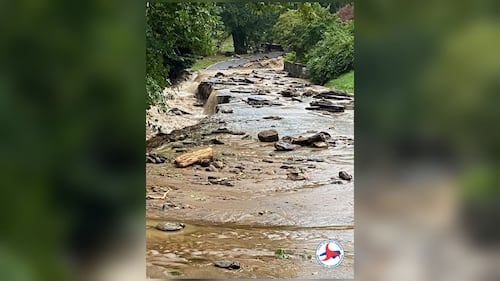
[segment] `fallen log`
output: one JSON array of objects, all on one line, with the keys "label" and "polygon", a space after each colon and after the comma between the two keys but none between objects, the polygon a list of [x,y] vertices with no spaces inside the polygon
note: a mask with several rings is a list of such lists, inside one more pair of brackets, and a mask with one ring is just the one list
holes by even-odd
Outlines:
[{"label": "fallen log", "polygon": [[194,164],[203,159],[211,159],[213,156],[213,151],[211,147],[183,154],[177,157],[175,160],[177,167],[182,168],[187,167]]}]

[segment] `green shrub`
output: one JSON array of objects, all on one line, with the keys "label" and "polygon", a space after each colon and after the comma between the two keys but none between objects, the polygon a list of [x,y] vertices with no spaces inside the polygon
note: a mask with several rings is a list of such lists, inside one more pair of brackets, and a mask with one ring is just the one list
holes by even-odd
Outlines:
[{"label": "green shrub", "polygon": [[146,79],[146,109],[149,109],[151,105],[155,104],[160,98],[162,93],[162,88],[156,81],[156,80],[149,76],[147,76]]},{"label": "green shrub", "polygon": [[322,7],[317,3],[301,3],[299,8],[296,10],[290,10],[280,16],[278,21],[274,27],[274,32],[276,40],[285,48],[296,53],[296,62],[306,62],[305,57],[306,53],[316,45],[321,40],[323,32],[331,22],[335,20],[335,16],[328,11],[328,9]]},{"label": "green shrub", "polygon": [[296,61],[296,55],[293,51],[292,53],[290,53],[284,56],[284,60],[287,61],[292,61],[292,62]]},{"label": "green shrub", "polygon": [[335,20],[324,33],[322,39],[307,55],[307,67],[311,80],[316,83],[323,84],[332,79],[336,78],[342,74],[348,72],[354,68],[354,25],[352,21],[342,23]]}]

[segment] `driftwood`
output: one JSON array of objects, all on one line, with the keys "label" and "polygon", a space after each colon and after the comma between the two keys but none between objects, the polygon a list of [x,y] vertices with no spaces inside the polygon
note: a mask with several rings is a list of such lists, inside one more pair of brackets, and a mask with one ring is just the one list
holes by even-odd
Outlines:
[{"label": "driftwood", "polygon": [[203,159],[211,159],[213,156],[213,151],[211,147],[183,154],[177,157],[175,160],[177,167],[182,168],[187,167],[198,162],[199,161]]}]

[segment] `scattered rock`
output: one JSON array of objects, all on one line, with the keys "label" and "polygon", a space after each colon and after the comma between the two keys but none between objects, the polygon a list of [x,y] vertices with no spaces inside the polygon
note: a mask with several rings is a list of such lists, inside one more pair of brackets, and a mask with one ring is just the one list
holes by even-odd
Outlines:
[{"label": "scattered rock", "polygon": [[261,142],[271,142],[278,141],[279,139],[278,133],[277,131],[272,129],[273,130],[268,130],[262,131],[258,133],[258,137]]},{"label": "scattered rock", "polygon": [[217,261],[213,263],[216,267],[228,269],[233,270],[240,269],[240,263],[237,261]]},{"label": "scattered rock", "polygon": [[245,82],[250,83],[252,84],[257,83],[261,81],[261,79],[257,78],[248,77],[244,79]]},{"label": "scattered rock", "polygon": [[[321,132],[310,136],[300,136],[292,139],[292,144],[297,144],[303,146],[309,146],[318,147],[313,144],[319,142],[324,142],[327,146],[326,141],[332,137],[326,132]],[[321,146],[323,144],[317,144]]]},{"label": "scattered rock", "polygon": [[215,134],[225,134],[240,135],[244,135],[245,133],[246,132],[238,131],[234,131],[230,130],[227,128],[219,128],[217,129],[212,131],[208,134],[204,134],[204,135]]},{"label": "scattered rock", "polygon": [[184,148],[184,144],[180,142],[175,142],[171,144],[171,147],[175,149],[176,148]]},{"label": "scattered rock", "polygon": [[295,146],[289,142],[279,141],[274,144],[275,149],[278,151],[293,151],[295,148]]},{"label": "scattered rock", "polygon": [[272,101],[265,98],[261,96],[251,96],[247,98],[247,103],[250,105],[272,105]]},{"label": "scattered rock", "polygon": [[202,159],[198,161],[198,164],[202,166],[203,167],[209,167],[211,162],[210,159]]},{"label": "scattered rock", "polygon": [[308,179],[304,176],[304,175],[298,172],[289,172],[287,175],[287,179],[294,181],[299,181]]},{"label": "scattered rock", "polygon": [[308,158],[307,161],[314,162],[325,162],[325,160],[320,158]]},{"label": "scattered rock", "polygon": [[302,96],[309,97],[314,96],[318,94],[319,93],[311,89],[309,89],[303,93]]},{"label": "scattered rock", "polygon": [[247,134],[241,138],[242,140],[247,139],[251,139],[251,136],[248,134]]},{"label": "scattered rock", "polygon": [[221,113],[225,114],[229,114],[234,113],[233,109],[223,109],[222,108]]},{"label": "scattered rock", "polygon": [[278,116],[265,116],[267,117],[263,117],[263,119],[272,120],[279,120],[283,119],[282,117]]},{"label": "scattered rock", "polygon": [[315,98],[327,99],[344,100],[352,100],[353,98],[352,96],[343,91],[337,89],[333,89],[325,92],[322,92],[315,96]]},{"label": "scattered rock", "polygon": [[265,174],[269,175],[273,175],[277,172],[276,171],[272,169],[269,169],[265,171]]},{"label": "scattered rock", "polygon": [[215,138],[212,139],[208,142],[211,144],[221,145],[225,144],[224,142]]},{"label": "scattered rock", "polygon": [[328,147],[328,143],[321,141],[319,142],[315,142],[311,144],[312,147],[321,148],[326,148]]},{"label": "scattered rock", "polygon": [[173,108],[168,111],[168,114],[183,115],[191,115],[193,114],[189,112],[178,108],[176,107]]},{"label": "scattered rock", "polygon": [[205,170],[205,171],[210,172],[217,172],[217,168],[213,165],[209,165]]},{"label": "scattered rock", "polygon": [[347,181],[351,181],[352,179],[352,175],[351,175],[344,171],[340,171],[339,174],[339,178],[340,178]]},{"label": "scattered rock", "polygon": [[296,90],[292,88],[289,88],[284,90],[278,93],[280,94],[280,95],[284,97],[295,97],[299,95],[296,91]]},{"label": "scattered rock", "polygon": [[234,186],[234,184],[233,184],[226,179],[228,178],[221,178],[210,176],[209,175],[208,180],[211,184],[215,184],[229,186]]},{"label": "scattered rock", "polygon": [[168,159],[165,157],[157,154],[147,153],[146,154],[146,163],[159,164],[166,162]]},{"label": "scattered rock", "polygon": [[213,164],[213,166],[219,169],[222,169],[224,167],[224,163],[221,161],[214,161]]},{"label": "scattered rock", "polygon": [[322,100],[316,101],[311,102],[310,105],[312,107],[307,107],[304,109],[309,110],[323,110],[331,112],[342,112],[345,110],[344,106],[340,105],[337,105],[332,102],[328,100]]},{"label": "scattered rock", "polygon": [[185,228],[185,224],[181,223],[167,222],[161,222],[156,225],[156,229],[163,231],[177,231],[182,229]]}]

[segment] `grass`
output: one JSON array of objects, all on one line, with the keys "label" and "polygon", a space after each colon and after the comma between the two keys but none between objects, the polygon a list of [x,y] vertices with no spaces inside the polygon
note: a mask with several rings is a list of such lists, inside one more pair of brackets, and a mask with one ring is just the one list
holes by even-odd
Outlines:
[{"label": "grass", "polygon": [[230,59],[230,58],[227,57],[223,55],[216,55],[212,56],[209,56],[205,57],[202,59],[197,60],[191,68],[193,70],[199,70],[204,69],[213,64]]},{"label": "grass", "polygon": [[219,52],[223,53],[226,52],[234,52],[234,48],[232,35],[231,35],[221,44]]},{"label": "grass", "polygon": [[291,257],[287,254],[286,254],[284,250],[280,248],[279,248],[275,251],[275,254],[278,258],[283,259],[287,259]]},{"label": "grass", "polygon": [[354,94],[354,70],[351,71],[340,76],[327,82],[324,86],[326,87],[333,88],[345,91],[346,92],[352,94]]},{"label": "grass", "polygon": [[214,55],[210,56],[207,56],[202,59],[197,60],[194,64],[190,69],[193,70],[199,70],[204,69],[213,64],[230,59],[230,58],[223,55],[226,52],[234,52],[234,50],[232,36],[229,36],[221,45],[220,47],[219,54]]}]

